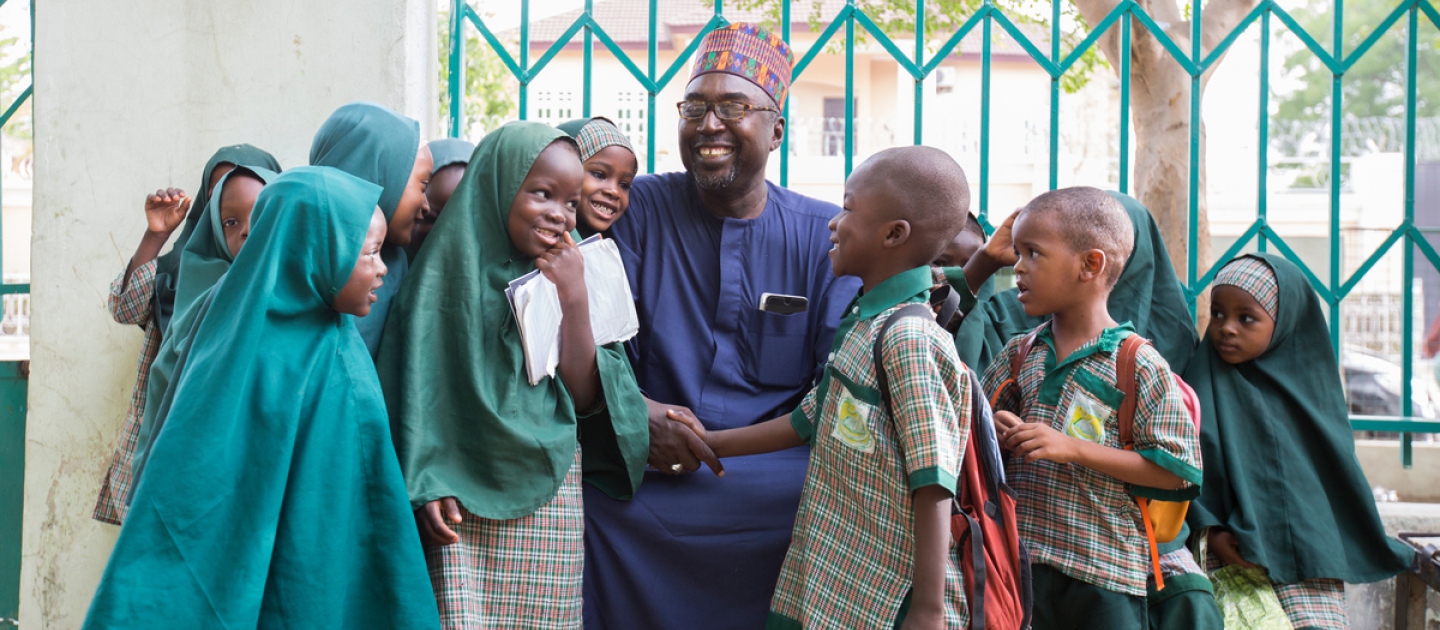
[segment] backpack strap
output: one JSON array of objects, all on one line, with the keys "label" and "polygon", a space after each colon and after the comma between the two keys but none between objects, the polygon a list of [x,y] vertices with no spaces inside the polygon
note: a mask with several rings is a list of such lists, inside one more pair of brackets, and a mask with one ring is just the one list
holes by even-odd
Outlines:
[{"label": "backpack strap", "polygon": [[996,388],[990,402],[992,408],[996,406],[1001,396],[1011,387],[1018,387],[1018,378],[1024,363],[1038,341],[1039,334],[1048,328],[1049,322],[1047,321],[1034,329],[1024,337],[1011,358],[1010,376]]},{"label": "backpack strap", "polygon": [[[1133,333],[1122,342],[1117,353],[1116,384],[1124,395],[1117,419],[1120,441],[1124,450],[1134,452],[1134,420],[1137,403],[1137,386],[1136,361],[1139,350],[1148,343],[1145,339]],[[1149,511],[1149,499],[1142,497],[1133,497],[1140,511],[1150,553],[1155,583],[1157,592],[1164,589],[1164,584],[1157,541]]]},{"label": "backpack strap", "polygon": [[902,319],[908,317],[916,317],[934,321],[934,313],[929,305],[924,303],[912,303],[897,310],[887,318],[875,338],[872,351],[876,375],[877,387],[888,414],[892,403],[888,385],[888,378],[884,369],[882,358],[883,340],[892,327]]}]

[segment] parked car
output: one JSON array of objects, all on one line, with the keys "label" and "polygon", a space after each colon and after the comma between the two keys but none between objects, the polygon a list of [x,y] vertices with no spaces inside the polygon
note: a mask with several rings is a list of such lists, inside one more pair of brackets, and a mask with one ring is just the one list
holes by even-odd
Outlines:
[{"label": "parked car", "polygon": [[[1382,416],[1400,416],[1401,387],[1403,380],[1403,370],[1399,364],[1381,355],[1359,347],[1346,346],[1342,356],[1342,366],[1350,412],[1355,415]],[[1416,362],[1412,379],[1412,417],[1440,418],[1440,388],[1428,364]],[[1364,431],[1365,437],[1383,438],[1397,435]]]}]

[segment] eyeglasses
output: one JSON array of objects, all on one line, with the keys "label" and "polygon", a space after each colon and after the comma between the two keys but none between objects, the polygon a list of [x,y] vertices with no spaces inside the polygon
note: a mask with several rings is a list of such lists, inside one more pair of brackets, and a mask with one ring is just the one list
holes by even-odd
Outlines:
[{"label": "eyeglasses", "polygon": [[737,121],[743,119],[749,111],[764,111],[779,112],[776,108],[760,106],[754,106],[747,103],[736,101],[727,101],[712,102],[693,100],[687,100],[677,103],[677,108],[681,117],[690,120],[700,120],[713,108],[718,118],[724,121]]}]

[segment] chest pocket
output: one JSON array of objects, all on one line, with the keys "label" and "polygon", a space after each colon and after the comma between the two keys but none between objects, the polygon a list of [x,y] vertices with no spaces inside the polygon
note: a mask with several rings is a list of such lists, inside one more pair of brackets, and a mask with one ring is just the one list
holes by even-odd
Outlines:
[{"label": "chest pocket", "polygon": [[805,385],[813,376],[814,366],[808,342],[809,336],[808,313],[784,314],[755,310],[752,315],[751,325],[746,338],[749,354],[746,369],[749,380],[765,386],[790,388]]},{"label": "chest pocket", "polygon": [[1100,376],[1081,367],[1074,373],[1073,382],[1076,386],[1071,394],[1062,401],[1055,428],[1066,435],[1098,444],[1119,447],[1117,412],[1123,399],[1123,393]]}]

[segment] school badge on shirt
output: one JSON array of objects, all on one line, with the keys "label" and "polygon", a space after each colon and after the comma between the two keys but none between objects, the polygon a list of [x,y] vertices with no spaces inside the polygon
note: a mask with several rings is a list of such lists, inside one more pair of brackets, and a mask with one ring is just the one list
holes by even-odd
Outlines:
[{"label": "school badge on shirt", "polygon": [[1098,401],[1086,393],[1080,391],[1074,398],[1065,416],[1064,433],[1069,436],[1098,444],[1103,444],[1105,435],[1105,420],[1109,414],[1107,409]]},{"label": "school badge on shirt", "polygon": [[837,404],[837,419],[831,435],[847,447],[867,453],[873,452],[875,445],[874,437],[868,426],[868,419],[874,407],[855,399],[847,390]]}]

